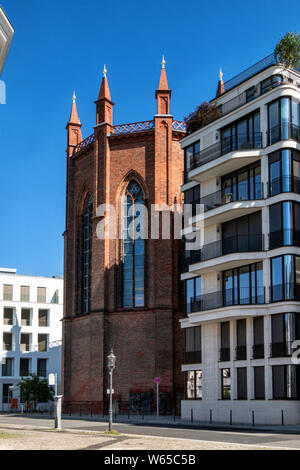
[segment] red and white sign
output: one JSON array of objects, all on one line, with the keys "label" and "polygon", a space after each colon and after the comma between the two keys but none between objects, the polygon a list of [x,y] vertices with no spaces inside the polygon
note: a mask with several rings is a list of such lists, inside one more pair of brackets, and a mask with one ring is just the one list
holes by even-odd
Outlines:
[{"label": "red and white sign", "polygon": [[161,382],[161,378],[158,377],[154,379],[154,381],[156,384],[160,384]]}]

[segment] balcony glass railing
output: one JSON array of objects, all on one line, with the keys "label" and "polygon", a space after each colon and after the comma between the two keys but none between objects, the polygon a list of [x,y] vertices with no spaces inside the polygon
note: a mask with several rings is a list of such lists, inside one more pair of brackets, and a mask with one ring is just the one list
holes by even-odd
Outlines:
[{"label": "balcony glass railing", "polygon": [[223,291],[219,291],[205,294],[196,298],[191,304],[191,313],[202,311],[215,309],[223,307],[238,305],[250,305],[265,304],[265,291],[264,287],[256,287],[255,292],[252,293],[250,287],[234,289],[227,289]]},{"label": "balcony glass railing", "polygon": [[292,301],[300,301],[300,284],[292,282],[290,283],[285,283],[274,285],[270,287],[270,294],[271,302]]},{"label": "balcony glass railing", "polygon": [[270,345],[270,356],[271,358],[282,357],[288,357],[292,356],[293,352],[296,348],[293,348],[293,341],[286,341],[282,342],[272,342]]},{"label": "balcony glass railing", "polygon": [[282,176],[282,177],[271,180],[268,184],[269,188],[269,196],[271,197],[277,195],[281,193],[289,192],[293,192],[297,194],[300,194],[300,178],[295,176],[291,177],[287,176]]},{"label": "balcony glass railing", "polygon": [[244,151],[252,149],[258,149],[262,148],[262,133],[253,133],[249,135],[238,135],[236,140],[229,138],[225,138],[213,145],[204,149],[198,154],[194,156],[190,169],[191,170],[199,167],[221,156],[229,153],[233,151]]},{"label": "balcony glass railing", "polygon": [[272,232],[270,232],[270,249],[274,249],[285,246],[291,246],[300,247],[300,230],[295,230],[291,229],[293,230],[283,230]]},{"label": "balcony glass railing", "polygon": [[245,345],[239,345],[237,346],[236,347],[236,360],[246,360],[247,356],[247,346]]},{"label": "balcony glass railing", "polygon": [[268,145],[272,145],[282,140],[290,140],[288,139],[294,140],[298,142],[300,142],[300,127],[296,125],[288,123],[282,123],[282,124],[272,128],[268,130],[267,135],[267,139]]},{"label": "balcony glass railing", "polygon": [[263,200],[264,198],[263,183],[255,183],[252,181],[247,181],[239,183],[231,188],[222,189],[207,195],[200,198],[199,203],[203,205],[203,208],[205,212],[230,203],[240,201],[248,201]]},{"label": "balcony glass railing", "polygon": [[253,347],[253,359],[264,359],[265,355],[264,348],[264,344],[254,344]]},{"label": "balcony glass railing", "polygon": [[184,356],[183,363],[186,364],[198,364],[202,362],[202,355],[201,351],[192,351],[190,352],[184,352]]},{"label": "balcony glass railing", "polygon": [[220,350],[220,362],[225,362],[230,361],[230,348],[228,347],[222,347]]}]

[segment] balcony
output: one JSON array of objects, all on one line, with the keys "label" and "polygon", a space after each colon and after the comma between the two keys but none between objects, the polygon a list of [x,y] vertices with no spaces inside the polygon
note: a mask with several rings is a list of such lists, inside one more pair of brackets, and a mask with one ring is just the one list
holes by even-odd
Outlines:
[{"label": "balcony", "polygon": [[[254,189],[254,185],[249,182],[243,182],[234,187],[230,189],[230,193],[228,190],[219,190],[215,192],[202,197],[198,203],[202,204],[204,207],[204,211],[206,212],[231,203],[235,202],[244,201],[248,201],[263,200],[264,196],[263,183],[256,183]],[[195,205],[197,202],[195,200]]]},{"label": "balcony", "polygon": [[227,289],[224,291],[219,291],[206,294],[198,297],[193,301],[191,303],[191,313],[194,313],[203,311],[216,309],[224,307],[234,306],[251,305],[260,305],[265,303],[265,291],[264,287],[256,287],[256,293],[251,294],[250,288],[244,287],[237,289]]},{"label": "balcony", "polygon": [[253,352],[252,359],[264,359],[265,355],[264,346],[264,344],[254,344],[253,347]]},{"label": "balcony", "polygon": [[184,352],[184,355],[183,364],[200,364],[202,361],[202,355],[201,351],[193,351],[189,352]]},{"label": "balcony", "polygon": [[269,146],[283,140],[294,140],[299,143],[300,143],[300,127],[293,124],[288,123],[284,123],[282,124],[274,127],[270,129],[267,133],[267,141]]},{"label": "balcony", "polygon": [[283,193],[291,192],[293,193],[300,194],[300,178],[295,176],[294,177],[282,176],[282,177],[274,179],[268,183],[268,189],[269,197],[270,197]]},{"label": "balcony", "polygon": [[245,345],[239,345],[237,346],[236,347],[236,360],[238,361],[242,360],[246,360],[247,358],[247,346]]},{"label": "balcony", "polygon": [[281,302],[284,301],[288,302],[289,301],[300,301],[300,284],[292,282],[290,283],[286,283],[274,285],[270,287],[270,293],[271,303]]},{"label": "balcony", "polygon": [[269,234],[270,242],[270,249],[274,249],[285,246],[289,246],[300,247],[300,230],[283,230],[272,232]]},{"label": "balcony", "polygon": [[270,344],[270,358],[289,357],[291,357],[294,350],[292,341],[287,342],[283,341],[285,342],[274,342]]}]

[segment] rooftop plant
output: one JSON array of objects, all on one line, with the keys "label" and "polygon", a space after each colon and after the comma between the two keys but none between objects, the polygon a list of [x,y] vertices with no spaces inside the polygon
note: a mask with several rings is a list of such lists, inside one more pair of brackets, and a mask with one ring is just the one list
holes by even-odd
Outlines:
[{"label": "rooftop plant", "polygon": [[274,53],[277,63],[283,65],[286,69],[291,68],[297,69],[300,65],[300,33],[292,32],[288,32],[281,39],[276,46]]},{"label": "rooftop plant", "polygon": [[190,134],[214,121],[220,117],[221,113],[219,109],[216,105],[204,102],[197,107],[195,111],[190,114],[185,118],[185,122],[187,127],[187,133]]}]

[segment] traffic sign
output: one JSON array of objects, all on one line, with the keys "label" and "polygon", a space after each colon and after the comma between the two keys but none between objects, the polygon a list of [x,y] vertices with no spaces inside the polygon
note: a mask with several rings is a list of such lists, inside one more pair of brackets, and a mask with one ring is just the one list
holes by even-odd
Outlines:
[{"label": "traffic sign", "polygon": [[161,382],[161,378],[158,377],[154,379],[154,381],[156,384],[160,384]]}]

